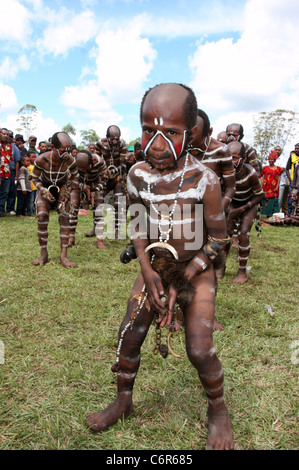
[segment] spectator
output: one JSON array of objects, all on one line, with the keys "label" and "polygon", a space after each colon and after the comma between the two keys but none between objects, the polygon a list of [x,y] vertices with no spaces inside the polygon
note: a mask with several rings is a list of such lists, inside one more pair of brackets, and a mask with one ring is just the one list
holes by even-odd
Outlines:
[{"label": "spectator", "polygon": [[279,193],[278,202],[279,208],[282,212],[286,213],[288,212],[287,205],[287,197],[289,190],[289,180],[286,171],[286,167],[287,159],[283,154],[281,147],[277,144],[274,149],[278,157],[275,164],[283,169],[283,173],[281,175],[279,187]]},{"label": "spectator", "polygon": [[[27,215],[29,216],[33,216],[33,212],[35,209],[35,201],[37,193],[37,189],[32,180],[31,182],[31,191],[29,194],[28,200]],[[36,156],[35,152],[31,151],[29,155],[28,154],[30,161],[30,165],[28,166],[28,170],[31,176],[34,168],[34,164],[36,157]]]},{"label": "spectator", "polygon": [[75,145],[72,145],[71,154],[74,158],[76,158],[78,151],[78,150]]},{"label": "spectator", "polygon": [[289,189],[287,198],[288,214],[290,215],[292,212],[291,185],[294,177],[295,169],[296,166],[299,162],[299,144],[298,142],[295,146],[294,151],[291,152],[288,160],[286,166],[286,173],[288,178],[289,184]]},{"label": "spectator", "polygon": [[284,170],[280,167],[276,166],[277,155],[275,151],[270,153],[268,157],[269,165],[264,167],[262,171],[262,175],[261,182],[266,201],[266,206],[262,209],[261,214],[265,215],[268,217],[272,217],[273,214],[279,212],[278,198],[280,178]]},{"label": "spectator", "polygon": [[29,138],[28,142],[29,142],[28,152],[30,151],[34,151],[38,157],[39,154],[39,152],[36,148],[37,138],[33,135],[32,134]]},{"label": "spectator", "polygon": [[38,145],[39,150],[39,154],[45,153],[47,150],[47,145],[46,141],[43,141],[39,142],[39,147]]},{"label": "spectator", "polygon": [[0,217],[5,217],[4,209],[7,198],[9,192],[11,175],[10,163],[13,159],[12,147],[9,141],[9,136],[7,128],[2,128],[0,134],[0,149],[1,153],[0,172]]},{"label": "spectator", "polygon": [[9,138],[9,142],[12,146],[13,155],[13,159],[10,163],[10,167],[11,173],[9,193],[8,194],[6,204],[6,211],[12,215],[16,215],[15,209],[16,191],[16,187],[18,179],[18,174],[20,166],[21,157],[21,153],[19,149],[13,142],[13,131],[8,131]]},{"label": "spectator", "polygon": [[26,214],[28,207],[29,196],[31,192],[31,183],[29,179],[30,174],[28,168],[30,165],[30,160],[29,156],[23,156],[21,160],[22,165],[19,172],[17,188],[17,202],[16,217],[22,217],[26,216]]},{"label": "spectator", "polygon": [[27,155],[27,149],[25,148],[25,144],[26,142],[21,134],[16,134],[15,139],[16,145],[19,149],[21,153],[21,156],[26,155]]}]

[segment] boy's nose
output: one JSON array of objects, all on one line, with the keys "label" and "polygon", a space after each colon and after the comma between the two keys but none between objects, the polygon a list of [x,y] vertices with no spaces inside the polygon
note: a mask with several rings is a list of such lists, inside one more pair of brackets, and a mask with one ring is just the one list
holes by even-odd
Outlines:
[{"label": "boy's nose", "polygon": [[161,134],[157,134],[154,138],[152,143],[152,147],[157,150],[164,150],[166,145],[167,145],[167,141],[165,139]]}]

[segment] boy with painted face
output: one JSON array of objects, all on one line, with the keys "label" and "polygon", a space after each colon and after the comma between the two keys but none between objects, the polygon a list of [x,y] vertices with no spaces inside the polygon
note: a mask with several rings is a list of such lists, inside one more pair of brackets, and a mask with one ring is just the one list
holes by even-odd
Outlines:
[{"label": "boy with painted face", "polygon": [[[135,206],[137,211],[143,208],[148,219],[147,231],[139,223],[132,234],[133,243],[141,270],[131,292],[126,315],[120,329],[116,362],[112,370],[117,373],[118,396],[110,406],[98,413],[90,414],[87,419],[88,426],[95,432],[102,431],[133,412],[132,394],[134,382],[140,362],[140,350],[154,317],[160,325],[170,327],[173,318],[175,302],[179,302],[184,315],[187,354],[198,373],[208,398],[209,437],[207,445],[208,449],[233,449],[233,440],[231,426],[223,395],[223,370],[213,346],[213,329],[215,294],[215,277],[212,263],[221,246],[227,243],[226,223],[222,206],[220,185],[216,175],[186,151],[188,141],[196,132],[197,103],[193,91],[184,85],[172,84],[162,84],[151,89],[145,94],[141,107],[142,143],[146,161],[137,163],[131,169],[128,176],[128,190],[131,202],[131,217]],[[180,303],[179,288],[174,280],[167,287],[162,273],[170,268],[175,268],[182,285],[189,284],[189,301]],[[201,216],[201,232],[196,225]],[[182,212],[188,208],[188,218]]]},{"label": "boy with painted face", "polygon": [[245,153],[245,148],[243,143],[235,141],[228,144],[236,170],[236,191],[231,203],[227,221],[228,227],[228,233],[232,236],[235,226],[238,226],[239,258],[239,267],[237,275],[232,283],[243,284],[248,281],[246,267],[250,251],[249,235],[256,216],[258,204],[260,203],[264,195],[258,176],[253,168],[248,164],[244,163]]}]

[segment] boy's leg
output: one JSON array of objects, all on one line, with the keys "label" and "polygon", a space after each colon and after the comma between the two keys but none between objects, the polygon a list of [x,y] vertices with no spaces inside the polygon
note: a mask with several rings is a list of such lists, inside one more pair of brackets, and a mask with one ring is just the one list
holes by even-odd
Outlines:
[{"label": "boy's leg", "polygon": [[128,326],[131,318],[132,313],[137,307],[137,301],[135,297],[140,295],[143,285],[143,277],[139,275],[135,283],[129,299],[127,313],[121,326],[119,332],[118,355],[118,361],[112,369],[117,373],[117,397],[115,401],[101,412],[89,414],[87,417],[87,425],[95,432],[103,431],[114,424],[120,419],[127,417],[133,412],[133,407],[132,396],[134,383],[140,362],[140,350],[154,316],[143,306],[132,325]]},{"label": "boy's leg", "polygon": [[48,229],[49,217],[50,205],[47,200],[39,195],[37,198],[36,205],[37,209],[38,229],[37,231],[39,243],[41,251],[40,257],[32,262],[32,264],[41,266],[48,262],[48,253],[47,249],[48,237]]},{"label": "boy's leg", "polygon": [[239,246],[239,257],[238,255],[239,267],[238,272],[236,278],[231,282],[238,284],[243,284],[248,281],[247,272],[246,270],[248,258],[249,260],[250,248],[249,235],[256,216],[257,211],[257,207],[256,205],[242,214],[240,226],[240,230],[238,234]]},{"label": "boy's leg", "polygon": [[208,449],[220,449],[224,450],[233,448],[233,436],[228,412],[224,401],[223,390],[223,384],[224,376],[222,367],[215,350],[213,343],[213,331],[215,304],[215,277],[212,265],[193,280],[196,291],[192,301],[187,308],[185,312],[185,323],[186,345],[187,352],[189,359],[197,370],[200,379],[208,398],[208,411],[209,433],[207,445]]}]

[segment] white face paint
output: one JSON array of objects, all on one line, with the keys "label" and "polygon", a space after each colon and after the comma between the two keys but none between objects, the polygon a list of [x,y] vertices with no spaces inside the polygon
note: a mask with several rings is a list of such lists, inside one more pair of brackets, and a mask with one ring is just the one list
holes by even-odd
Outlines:
[{"label": "white face paint", "polygon": [[182,145],[180,154],[178,156],[175,147],[172,141],[168,138],[165,135],[162,131],[158,130],[147,143],[145,147],[144,148],[144,155],[147,156],[147,152],[154,141],[158,135],[160,135],[164,138],[168,145],[173,155],[175,160],[177,160],[180,156],[183,151],[185,146],[186,136],[186,130],[184,130]]},{"label": "white face paint", "polygon": [[155,117],[154,119],[154,123],[157,127],[158,125],[162,126],[164,122],[164,121],[162,117],[159,118]]}]

